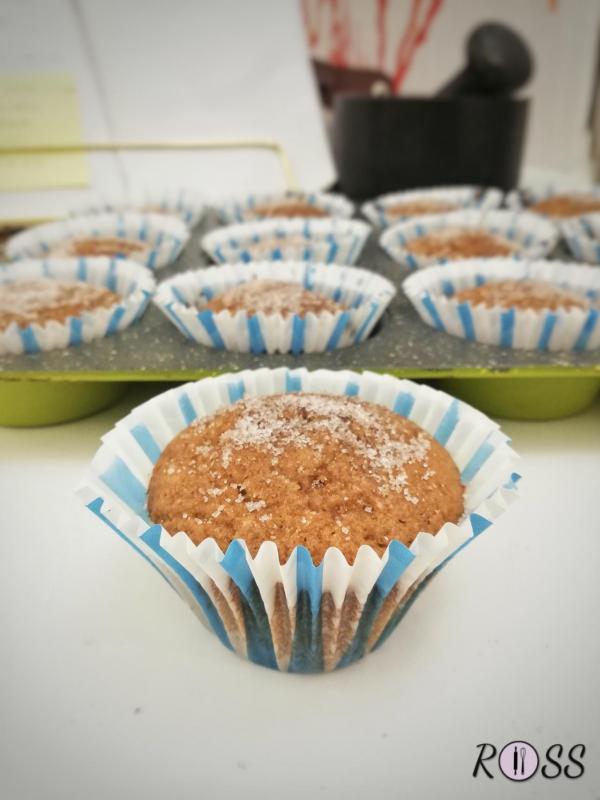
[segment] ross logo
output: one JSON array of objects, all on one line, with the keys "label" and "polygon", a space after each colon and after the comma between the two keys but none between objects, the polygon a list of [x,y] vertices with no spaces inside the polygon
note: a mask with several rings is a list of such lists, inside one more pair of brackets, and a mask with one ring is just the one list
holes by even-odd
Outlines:
[{"label": "ross logo", "polygon": [[501,772],[508,778],[515,781],[523,781],[527,780],[533,776],[537,770],[539,765],[539,756],[536,749],[529,743],[521,741],[514,741],[504,746],[500,753],[498,761]]},{"label": "ross logo", "polygon": [[576,779],[582,776],[585,770],[583,761],[587,747],[580,742],[569,747],[556,742],[547,748],[542,759],[536,748],[526,741],[516,740],[504,745],[499,751],[493,743],[485,742],[477,745],[478,752],[472,776],[475,778],[482,774],[493,780],[495,776],[496,764],[501,774],[512,781],[519,782],[525,781],[538,774],[545,779],[552,780],[563,776],[569,779]]}]

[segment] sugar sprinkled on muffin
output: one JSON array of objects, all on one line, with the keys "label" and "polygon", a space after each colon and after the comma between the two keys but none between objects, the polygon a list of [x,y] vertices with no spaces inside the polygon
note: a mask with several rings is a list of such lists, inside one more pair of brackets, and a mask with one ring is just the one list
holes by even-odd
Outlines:
[{"label": "sugar sprinkled on muffin", "polygon": [[184,530],[195,543],[212,536],[224,551],[233,539],[243,539],[254,556],[263,542],[276,542],[281,560],[286,560],[297,545],[307,546],[315,562],[320,562],[329,546],[337,546],[351,562],[363,543],[382,555],[392,538],[409,545],[420,531],[437,532],[446,521],[457,522],[463,514],[463,492],[458,469],[445,449],[418,425],[380,405],[342,396],[311,394],[287,394],[247,398],[189,426],[168,444],[155,466],[148,489],[149,516],[172,534]]},{"label": "sugar sprinkled on muffin", "polygon": [[150,249],[147,243],[136,240],[112,236],[91,236],[83,238],[79,237],[62,241],[51,247],[49,254],[54,257],[127,257],[136,258],[147,255]]},{"label": "sugar sprinkled on muffin", "polygon": [[510,256],[518,250],[518,246],[504,237],[490,233],[483,229],[452,229],[437,230],[410,240],[404,245],[406,250],[418,256],[433,258],[444,258],[449,260],[473,257],[481,257]]},{"label": "sugar sprinkled on muffin", "polygon": [[589,308],[590,304],[586,298],[574,292],[543,281],[521,280],[505,280],[507,281],[490,282],[460,290],[453,297],[459,302],[468,302],[474,305],[483,305],[487,307],[499,306],[505,308],[513,307],[521,309],[548,310],[579,308],[584,309]]},{"label": "sugar sprinkled on muffin", "polygon": [[14,322],[22,328],[34,323],[43,324],[50,321],[62,322],[69,317],[75,317],[86,311],[104,307],[110,307],[118,303],[121,299],[118,294],[105,288],[78,281],[65,281],[49,279],[15,281],[0,284],[0,331],[5,329]]},{"label": "sugar sprinkled on muffin", "polygon": [[304,316],[309,313],[337,313],[344,310],[344,306],[320,292],[305,289],[301,284],[282,281],[257,279],[243,283],[218,295],[200,307],[216,312],[227,311],[234,313],[244,309],[250,315],[261,313],[268,315],[280,314],[285,317],[293,314]]}]

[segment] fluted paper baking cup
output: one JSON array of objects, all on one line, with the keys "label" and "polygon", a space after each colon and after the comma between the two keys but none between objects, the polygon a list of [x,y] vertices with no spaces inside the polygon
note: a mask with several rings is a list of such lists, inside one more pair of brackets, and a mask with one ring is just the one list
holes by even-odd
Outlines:
[{"label": "fluted paper baking cup", "polygon": [[373,225],[384,228],[403,220],[411,218],[415,215],[390,214],[388,210],[403,203],[426,202],[439,202],[451,204],[458,208],[469,208],[492,209],[497,208],[502,204],[503,194],[499,189],[473,186],[460,186],[448,187],[442,187],[420,188],[382,195],[362,205],[361,212]]},{"label": "fluted paper baking cup", "polygon": [[561,223],[560,227],[564,240],[575,259],[581,262],[595,264],[600,264],[600,213],[584,215],[580,217],[568,219]]},{"label": "fluted paper baking cup", "polygon": [[[592,197],[600,199],[600,185],[585,187],[580,184],[576,185],[558,186],[549,184],[542,187],[525,187],[508,192],[505,199],[505,204],[509,209],[518,210],[529,209],[532,205],[551,198],[558,195],[581,196]],[[531,213],[535,213],[548,219],[554,219],[558,222],[561,218],[555,218],[537,211],[531,209]]]},{"label": "fluted paper baking cup", "polygon": [[122,213],[127,212],[161,214],[177,217],[190,228],[196,226],[204,215],[205,206],[200,197],[194,191],[183,189],[160,191],[154,189],[132,191],[118,197],[101,197],[78,208],[72,210],[71,216],[77,216],[101,213]]},{"label": "fluted paper baking cup", "polygon": [[43,324],[34,323],[22,328],[13,322],[0,333],[0,355],[9,354],[33,353],[74,346],[117,333],[134,323],[142,316],[154,291],[155,285],[152,274],[136,262],[97,257],[99,258],[26,260],[0,266],[0,284],[45,278],[68,281],[81,281],[116,292],[122,297],[121,301],[109,307],[83,311],[80,315],[67,318],[64,322],[50,321]]},{"label": "fluted paper baking cup", "polygon": [[337,218],[327,219],[268,219],[257,222],[240,223],[215,229],[202,238],[201,246],[213,260],[219,263],[232,263],[271,260],[306,261],[352,265],[358,259],[372,228],[362,221]]},{"label": "fluted paper baking cup", "polygon": [[6,254],[10,260],[26,258],[47,258],[54,247],[74,239],[101,236],[122,238],[138,242],[146,246],[145,250],[138,254],[133,253],[128,259],[136,261],[153,270],[161,268],[174,262],[189,239],[189,231],[186,225],[178,219],[170,216],[158,214],[141,214],[133,212],[106,213],[81,216],[33,227],[10,238],[6,246]]},{"label": "fluted paper baking cup", "polygon": [[[236,352],[269,353],[322,352],[360,343],[368,337],[396,293],[394,285],[384,277],[368,270],[355,267],[297,262],[262,262],[256,263],[218,266],[181,273],[159,284],[154,302],[186,338],[207,346]],[[309,313],[303,316],[259,313],[251,315],[242,310],[232,313],[227,310],[216,312],[203,308],[212,298],[229,289],[254,279],[298,283],[307,289],[317,291],[344,305],[346,309],[335,313],[329,312]]]},{"label": "fluted paper baking cup", "polygon": [[[591,266],[584,266],[555,261],[540,261],[528,262],[500,258],[494,259],[466,260],[428,269],[410,276],[403,282],[403,290],[423,320],[429,325],[449,334],[473,341],[506,347],[545,351],[579,351],[590,350],[600,346],[600,314],[598,302],[600,295],[600,270]],[[526,310],[514,308],[491,307],[456,301],[453,296],[457,291],[489,282],[524,279],[542,281],[583,294],[597,306],[587,309]]]},{"label": "fluted paper baking cup", "polygon": [[380,245],[392,259],[410,270],[421,269],[430,265],[450,263],[446,258],[425,257],[414,254],[405,248],[407,243],[431,233],[449,229],[480,229],[492,234],[499,235],[518,246],[511,258],[541,258],[551,252],[558,240],[559,232],[556,226],[542,217],[528,212],[517,212],[502,210],[479,210],[472,209],[460,211],[416,217],[389,227],[380,238]]},{"label": "fluted paper baking cup", "polygon": [[[160,395],[131,412],[103,440],[79,494],[89,509],[155,566],[229,649],[263,666],[290,672],[320,672],[334,670],[358,660],[385,639],[397,624],[417,588],[488,527],[516,497],[516,455],[495,422],[469,406],[435,389],[382,374],[280,368],[238,372],[183,385]],[[460,471],[465,491],[465,515],[458,524],[447,523],[438,531],[420,532],[409,548],[394,537],[382,557],[369,546],[360,546],[353,564],[348,563],[339,548],[328,548],[321,564],[315,565],[307,548],[297,546],[285,564],[280,562],[275,542],[264,542],[253,558],[243,540],[235,539],[223,554],[212,537],[195,546],[183,531],[172,536],[148,518],[146,495],[154,464],[169,441],[196,419],[212,413],[242,398],[286,392],[310,392],[351,396],[378,403],[412,420],[434,436],[448,451]]]},{"label": "fluted paper baking cup", "polygon": [[216,210],[220,220],[225,223],[234,223],[268,218],[268,215],[259,213],[262,206],[289,201],[307,204],[326,212],[327,216],[347,218],[352,216],[354,212],[354,205],[344,197],[336,194],[297,191],[287,193],[250,195],[244,198],[225,202],[218,206]]}]

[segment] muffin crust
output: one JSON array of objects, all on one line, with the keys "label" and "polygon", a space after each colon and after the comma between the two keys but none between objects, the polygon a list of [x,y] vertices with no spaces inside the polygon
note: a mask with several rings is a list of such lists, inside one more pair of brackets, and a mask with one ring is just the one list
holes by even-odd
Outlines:
[{"label": "muffin crust", "polygon": [[312,204],[296,200],[283,200],[281,201],[260,205],[253,208],[250,213],[260,217],[325,217],[329,216],[327,211]]},{"label": "muffin crust", "polygon": [[104,307],[108,308],[118,303],[121,299],[118,294],[107,289],[82,282],[46,279],[0,283],[0,330],[4,330],[12,323],[16,323],[20,327],[25,327],[33,323],[43,324],[50,321],[62,322],[68,318],[80,316],[82,312]]},{"label": "muffin crust", "polygon": [[401,202],[385,207],[385,211],[386,215],[393,218],[405,216],[407,217],[448,212],[455,210],[460,207],[457,204],[439,200],[430,199],[426,200],[418,200]]},{"label": "muffin crust", "polygon": [[380,405],[342,396],[294,393],[248,398],[193,423],[168,444],[154,467],[148,490],[148,510],[152,521],[162,524],[171,535],[183,530],[196,543],[213,536],[223,552],[233,539],[243,539],[254,556],[263,542],[276,542],[281,562],[287,559],[298,544],[307,547],[315,563],[320,562],[329,546],[337,546],[351,563],[363,543],[382,555],[392,538],[409,545],[419,531],[437,532],[446,521],[458,522],[463,513],[463,492],[458,469],[445,449],[417,425]]},{"label": "muffin crust", "polygon": [[92,236],[84,238],[76,238],[61,242],[50,249],[50,255],[56,257],[97,257],[101,256],[112,257],[134,257],[147,254],[150,248],[145,242],[118,237],[104,236]]},{"label": "muffin crust", "polygon": [[488,232],[482,229],[445,229],[412,239],[406,243],[405,249],[417,256],[436,258],[444,258],[450,260],[463,258],[478,257],[511,256],[518,248],[514,243],[503,237]]},{"label": "muffin crust", "polygon": [[566,218],[600,211],[600,197],[594,197],[593,195],[562,194],[555,195],[532,204],[529,208],[532,211],[558,218]]},{"label": "muffin crust", "polygon": [[241,310],[245,311],[250,315],[261,313],[268,315],[280,314],[284,317],[294,314],[302,317],[309,313],[320,313],[324,312],[337,313],[343,311],[345,307],[321,293],[304,289],[302,284],[271,280],[252,280],[225,291],[201,307],[215,312],[228,311],[233,314]]},{"label": "muffin crust", "polygon": [[549,310],[579,308],[584,309],[588,308],[590,304],[584,297],[573,292],[543,281],[522,280],[522,281],[507,280],[496,282],[488,282],[479,286],[471,287],[461,290],[454,295],[454,299],[460,302],[468,302],[474,305],[483,305],[487,307],[499,306],[505,308],[514,307],[520,309]]}]

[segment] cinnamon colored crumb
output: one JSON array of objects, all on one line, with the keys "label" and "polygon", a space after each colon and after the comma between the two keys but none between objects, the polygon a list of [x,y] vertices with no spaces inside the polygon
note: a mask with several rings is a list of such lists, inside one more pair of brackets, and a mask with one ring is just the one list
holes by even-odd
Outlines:
[{"label": "cinnamon colored crumb", "polygon": [[589,307],[588,301],[580,295],[546,282],[526,280],[521,281],[507,280],[496,282],[488,282],[479,286],[471,287],[461,290],[454,295],[454,299],[460,302],[468,302],[474,305],[483,305],[489,307],[499,306],[505,308],[514,307],[520,309],[549,310],[578,308],[585,309]]},{"label": "cinnamon colored crumb", "polygon": [[151,519],[172,534],[183,531],[197,544],[211,536],[223,551],[235,539],[243,539],[254,556],[263,542],[275,542],[281,561],[286,560],[297,545],[306,546],[316,564],[321,561],[328,547],[335,546],[352,562],[360,545],[366,544],[382,555],[393,538],[410,545],[419,531],[436,533],[446,521],[456,522],[464,515],[463,492],[459,472],[447,451],[431,436],[415,424],[380,405],[347,397],[313,394],[282,394],[248,398],[194,423],[169,442],[153,469],[148,492],[148,508]]},{"label": "cinnamon colored crumb", "polygon": [[5,329],[14,322],[22,328],[34,323],[43,324],[50,321],[62,322],[68,318],[80,316],[82,312],[104,307],[108,308],[118,303],[121,299],[118,294],[107,289],[83,282],[40,279],[39,280],[19,281],[0,284],[0,331]]},{"label": "cinnamon colored crumb", "polygon": [[262,313],[267,315],[280,314],[284,317],[294,314],[304,316],[309,313],[320,313],[324,312],[337,313],[345,309],[343,305],[332,300],[324,294],[306,289],[300,284],[273,280],[250,280],[224,292],[215,297],[202,307],[213,312],[228,311],[232,313],[243,310],[250,314]]},{"label": "cinnamon colored crumb", "polygon": [[463,258],[505,256],[511,255],[519,248],[514,243],[503,237],[480,229],[445,229],[412,239],[404,245],[405,249],[415,255],[432,258],[444,258],[450,260]]},{"label": "cinnamon colored crumb", "polygon": [[558,218],[564,218],[586,214],[600,211],[600,197],[595,197],[592,195],[563,194],[550,197],[532,204],[529,208],[532,211]]},{"label": "cinnamon colored crumb", "polygon": [[50,249],[50,256],[81,257],[97,257],[101,256],[112,257],[125,257],[146,254],[150,248],[146,243],[121,237],[101,236],[92,236],[84,238],[76,238],[61,242]]},{"label": "cinnamon colored crumb", "polygon": [[442,213],[455,210],[460,207],[457,204],[438,200],[417,200],[411,201],[399,202],[393,205],[385,206],[385,212],[387,216],[392,218],[399,217],[406,217],[423,215],[435,213]]},{"label": "cinnamon colored crumb", "polygon": [[261,217],[325,217],[329,216],[327,211],[312,204],[299,201],[285,200],[257,206],[249,210],[249,213]]}]

